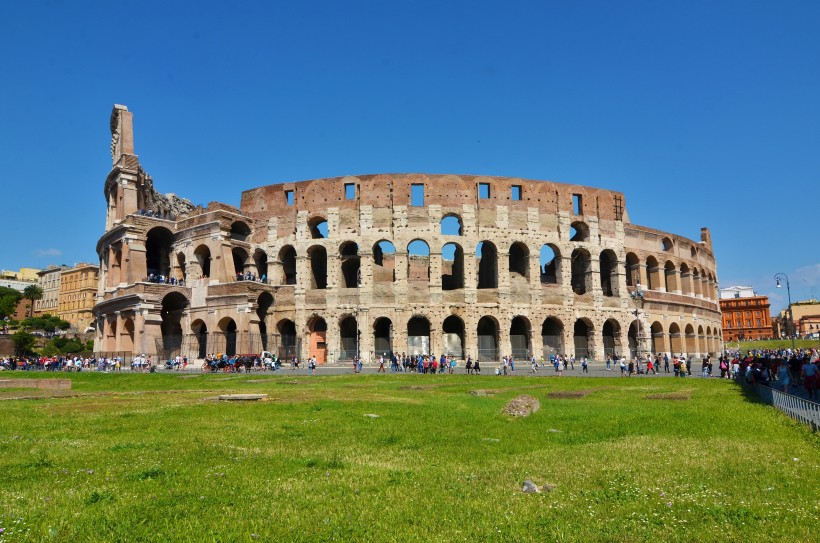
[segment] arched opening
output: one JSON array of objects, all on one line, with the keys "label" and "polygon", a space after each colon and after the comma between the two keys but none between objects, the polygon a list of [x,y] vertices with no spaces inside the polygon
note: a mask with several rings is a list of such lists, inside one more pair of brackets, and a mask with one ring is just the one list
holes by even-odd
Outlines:
[{"label": "arched opening", "polygon": [[685,327],[685,348],[687,353],[689,357],[695,356],[698,352],[698,348],[697,337],[694,328],[692,324],[687,324]]},{"label": "arched opening", "polygon": [[428,319],[421,316],[413,316],[407,323],[408,350],[407,353],[411,355],[430,354],[430,324]]},{"label": "arched opening", "polygon": [[560,251],[556,246],[549,244],[544,244],[540,250],[540,280],[542,284],[558,284],[560,277]]},{"label": "arched opening", "polygon": [[591,357],[594,350],[594,328],[592,324],[588,319],[583,318],[577,320],[574,325],[573,337],[574,341],[575,355],[576,359],[583,357]]},{"label": "arched opening", "polygon": [[342,282],[342,288],[358,288],[361,282],[360,269],[360,258],[358,252],[358,245],[353,241],[343,243],[340,247]]},{"label": "arched opening", "polygon": [[600,279],[603,296],[608,297],[612,297],[618,294],[617,290],[618,280],[618,263],[616,254],[611,249],[606,249],[600,253],[599,259],[600,271]]},{"label": "arched opening", "polygon": [[328,223],[324,218],[320,217],[312,217],[308,222],[311,238],[316,239],[324,239],[328,238]]},{"label": "arched opening", "polygon": [[679,273],[680,277],[679,281],[681,294],[692,295],[693,282],[689,272],[689,268],[686,263],[682,263],[680,267]]},{"label": "arched opening", "polygon": [[106,337],[107,351],[116,351],[117,327],[117,319],[112,319],[109,323],[108,329],[108,333]]},{"label": "arched opening", "polygon": [[636,286],[640,281],[640,265],[638,257],[633,253],[628,253],[626,256],[626,263],[625,267],[626,275],[626,285],[632,287]]},{"label": "arched opening", "polygon": [[177,268],[178,266],[180,276],[178,278],[183,282],[187,280],[187,276],[186,259],[185,254],[181,252],[177,254]]},{"label": "arched opening", "polygon": [[682,345],[682,341],[680,328],[677,323],[672,323],[669,328],[670,348],[672,355],[678,355],[683,352]]},{"label": "arched opening", "polygon": [[170,258],[174,237],[170,230],[164,227],[154,227],[147,233],[145,246],[146,254],[146,268],[149,276],[170,276]]},{"label": "arched opening", "polygon": [[584,242],[589,240],[589,234],[590,236],[589,228],[587,224],[581,221],[577,221],[570,224],[570,241],[577,242]]},{"label": "arched opening", "polygon": [[230,231],[230,238],[234,240],[245,242],[249,239],[251,233],[251,229],[245,222],[241,221],[236,221],[231,224]]},{"label": "arched opening", "polygon": [[268,257],[266,252],[260,249],[258,249],[254,254],[253,258],[255,266],[258,279],[263,283],[267,283],[268,279]]},{"label": "arched opening", "polygon": [[441,235],[455,236],[459,236],[463,235],[463,226],[460,215],[454,214],[447,214],[440,220],[440,231]]},{"label": "arched opening", "polygon": [[695,296],[703,296],[703,291],[705,290],[703,287],[703,280],[697,268],[695,268],[692,273],[691,285],[691,289],[687,292]]},{"label": "arched opening", "polygon": [[391,283],[395,281],[395,247],[390,241],[382,240],[373,246],[373,283]]},{"label": "arched opening", "polygon": [[656,354],[666,352],[666,347],[665,343],[663,325],[659,322],[655,321],[651,326],[651,335],[652,343],[651,348],[653,353]]},{"label": "arched opening", "polygon": [[524,243],[518,242],[514,242],[510,248],[508,258],[508,268],[512,282],[518,279],[529,280],[529,259],[530,255],[528,247]]},{"label": "arched opening", "polygon": [[318,246],[313,246],[308,249],[308,257],[310,261],[311,273],[311,288],[316,289],[325,289],[327,286],[327,253],[325,247],[316,245]]},{"label": "arched opening", "polygon": [[346,316],[339,322],[340,344],[340,353],[338,359],[340,361],[348,361],[359,355],[359,330],[357,320],[352,316]]},{"label": "arched opening", "polygon": [[673,243],[671,239],[667,237],[666,237],[662,239],[661,246],[662,251],[667,252],[669,252],[673,250]]},{"label": "arched opening", "polygon": [[373,328],[374,340],[374,349],[376,356],[391,356],[393,352],[392,344],[393,328],[392,321],[388,318],[382,317],[375,320]]},{"label": "arched opening", "polygon": [[196,358],[203,359],[208,355],[208,333],[206,323],[200,319],[196,319],[191,326],[191,330],[196,347]]},{"label": "arched opening", "polygon": [[279,343],[278,356],[283,359],[288,359],[294,355],[298,356],[297,347],[297,333],[295,324],[292,320],[284,319],[277,322],[277,331],[279,335]]},{"label": "arched opening", "polygon": [[248,253],[242,248],[235,247],[231,250],[232,254],[234,272],[238,281],[244,279],[246,266],[248,261]]},{"label": "arched opening", "polygon": [[129,318],[124,321],[123,328],[123,332],[121,337],[120,346],[120,350],[129,353],[133,352],[134,344],[134,323],[133,319]]},{"label": "arched opening", "polygon": [[661,287],[660,270],[659,263],[653,256],[649,256],[646,261],[647,271],[647,281],[646,290],[655,290]]},{"label": "arched opening", "polygon": [[584,249],[575,249],[571,255],[571,271],[572,269],[571,285],[573,292],[578,295],[583,295],[591,290],[591,258],[589,252]]},{"label": "arched opening", "polygon": [[542,340],[544,355],[546,358],[551,354],[561,354],[565,352],[563,339],[564,329],[562,322],[558,319],[554,317],[549,317],[542,323]]},{"label": "arched opening", "polygon": [[182,330],[181,321],[185,310],[188,306],[188,300],[180,292],[171,292],[164,297],[162,301],[161,313],[161,329],[162,343],[159,355],[165,360],[179,355],[182,343]]},{"label": "arched opening", "polygon": [[111,277],[109,282],[109,286],[115,286],[126,281],[126,275],[122,267],[122,250],[118,248],[113,253],[113,259],[111,259],[110,272]]},{"label": "arched opening", "polygon": [[270,310],[274,303],[274,299],[271,293],[267,292],[262,292],[257,299],[257,306],[256,313],[259,324],[258,324],[261,343],[261,349],[253,349],[256,350],[270,350],[270,346],[267,323],[267,318]]},{"label": "arched opening", "polygon": [[444,347],[443,354],[456,357],[458,359],[464,359],[465,325],[461,318],[456,315],[449,315],[443,322],[442,326]]},{"label": "arched opening", "polygon": [[326,341],[327,327],[326,321],[322,318],[317,316],[311,319],[308,324],[309,334],[309,357],[315,357],[318,363],[325,363],[327,359],[327,345]]},{"label": "arched opening", "polygon": [[477,244],[476,251],[478,274],[478,278],[477,289],[494,289],[498,287],[498,262],[497,250],[494,244],[488,241],[482,241]]},{"label": "arched opening", "polygon": [[524,317],[517,316],[512,319],[510,327],[510,341],[512,354],[515,359],[520,360],[529,360],[531,355],[530,338],[531,333],[529,320]]},{"label": "arched opening", "polygon": [[639,331],[640,325],[637,320],[633,320],[630,324],[628,332],[628,341],[629,345],[630,357],[635,358],[643,354],[640,352],[639,337]]},{"label": "arched opening", "polygon": [[443,246],[442,251],[442,274],[441,281],[443,290],[454,290],[464,288],[464,252],[460,245],[453,243],[448,243]]},{"label": "arched opening", "polygon": [[205,245],[201,245],[193,252],[201,271],[202,278],[209,278],[211,271],[211,256],[210,249]]},{"label": "arched opening", "polygon": [[407,247],[408,255],[408,281],[428,282],[430,275],[430,252],[428,244],[422,240],[417,239],[410,242]]},{"label": "arched opening", "polygon": [[478,321],[477,328],[478,350],[478,359],[481,361],[491,361],[495,362],[499,360],[498,345],[498,333],[499,329],[497,321],[493,318],[488,316],[484,316]]},{"label": "arched opening", "polygon": [[677,269],[674,263],[670,261],[666,261],[664,268],[664,275],[665,285],[666,292],[675,292],[679,290],[678,285]]},{"label": "arched opening", "polygon": [[280,249],[278,257],[282,267],[282,275],[281,280],[284,285],[297,285],[297,274],[296,251],[291,245],[286,245]]},{"label": "arched opening", "polygon": [[219,330],[224,342],[224,354],[230,357],[237,353],[237,338],[238,334],[236,322],[231,317],[224,317],[218,324]]},{"label": "arched opening", "polygon": [[709,349],[706,336],[704,332],[704,329],[702,325],[699,325],[697,332],[697,337],[698,353],[704,353],[708,354]]},{"label": "arched opening", "polygon": [[604,356],[610,356],[614,358],[619,354],[620,346],[620,325],[616,319],[608,319],[604,324],[602,328],[602,338],[604,350]]}]

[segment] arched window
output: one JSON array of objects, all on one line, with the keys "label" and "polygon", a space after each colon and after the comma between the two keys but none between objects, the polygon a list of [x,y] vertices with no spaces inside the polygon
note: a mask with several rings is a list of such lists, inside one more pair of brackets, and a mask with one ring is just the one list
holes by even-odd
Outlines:
[{"label": "arched window", "polygon": [[588,241],[590,233],[589,228],[587,224],[581,221],[576,221],[571,224],[570,229],[570,241],[577,242],[581,242]]},{"label": "arched window", "polygon": [[571,256],[571,263],[572,271],[571,286],[574,293],[578,295],[583,295],[590,291],[591,287],[591,258],[589,252],[584,249],[575,249]]},{"label": "arched window", "polygon": [[291,245],[286,245],[279,250],[279,258],[282,268],[282,284],[289,285],[297,285],[297,276],[296,251]]},{"label": "arched window", "polygon": [[174,237],[169,229],[162,227],[154,227],[147,233],[145,246],[146,256],[146,268],[149,275],[159,276],[160,275],[170,277],[170,259]]},{"label": "arched window", "polygon": [[422,240],[417,239],[410,242],[407,247],[408,255],[408,274],[407,272],[408,281],[429,281],[430,273],[430,252],[428,244]]},{"label": "arched window", "polygon": [[441,282],[443,290],[452,290],[464,288],[464,253],[460,245],[453,243],[448,243],[443,246],[442,251],[442,273]]},{"label": "arched window", "polygon": [[541,247],[540,254],[540,276],[542,284],[559,284],[560,280],[560,251],[556,246],[549,244],[545,244]]},{"label": "arched window", "polygon": [[442,338],[444,343],[443,350],[443,354],[456,357],[458,359],[464,359],[465,325],[461,318],[456,315],[450,315],[443,321],[442,330],[443,333]]},{"label": "arched window", "polygon": [[311,236],[311,238],[316,239],[321,239],[328,238],[329,231],[327,222],[324,218],[320,217],[313,217],[308,221],[308,225]]},{"label": "arched window", "polygon": [[201,245],[194,251],[194,255],[200,267],[201,273],[204,278],[210,277],[210,272],[211,256],[210,249],[205,245]]},{"label": "arched window", "polygon": [[516,242],[511,245],[509,252],[508,263],[509,272],[512,278],[519,277],[525,279],[525,280],[529,278],[529,250],[525,243]]},{"label": "arched window", "polygon": [[600,253],[599,259],[600,273],[600,279],[603,296],[608,297],[612,297],[617,294],[618,278],[618,263],[616,254],[611,249],[606,249]]},{"label": "arched window", "polygon": [[373,279],[374,283],[391,283],[395,281],[395,246],[389,241],[383,240],[373,245]]},{"label": "arched window", "polygon": [[447,214],[442,219],[440,223],[440,231],[441,235],[455,236],[459,236],[463,235],[463,226],[460,215],[455,214]]},{"label": "arched window", "polygon": [[231,225],[230,232],[230,238],[234,240],[243,241],[247,241],[250,236],[251,232],[250,227],[244,222],[240,221],[236,221]]},{"label": "arched window", "polygon": [[480,241],[476,248],[476,255],[478,262],[478,280],[477,289],[494,289],[498,287],[498,259],[497,250],[494,244],[488,241]]},{"label": "arched window", "polygon": [[358,245],[354,242],[350,241],[344,243],[340,246],[342,285],[343,288],[358,288],[361,282],[360,269],[360,260],[358,252]]},{"label": "arched window", "polygon": [[326,249],[322,246],[317,245],[308,248],[308,257],[310,261],[311,271],[311,288],[316,289],[325,289],[327,286],[327,254]]}]

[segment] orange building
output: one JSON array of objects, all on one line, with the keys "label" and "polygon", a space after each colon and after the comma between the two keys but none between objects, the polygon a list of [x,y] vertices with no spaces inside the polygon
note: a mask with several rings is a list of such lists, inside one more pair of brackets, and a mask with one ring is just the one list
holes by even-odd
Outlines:
[{"label": "orange building", "polygon": [[725,342],[745,340],[767,339],[772,337],[772,330],[770,310],[770,304],[767,296],[758,296],[751,287],[736,286],[721,289],[719,302],[721,307]]},{"label": "orange building", "polygon": [[72,327],[80,332],[84,332],[87,328],[92,326],[94,319],[92,311],[94,307],[98,280],[99,266],[85,263],[79,263],[75,267],[61,271],[59,291],[57,316],[70,323]]}]

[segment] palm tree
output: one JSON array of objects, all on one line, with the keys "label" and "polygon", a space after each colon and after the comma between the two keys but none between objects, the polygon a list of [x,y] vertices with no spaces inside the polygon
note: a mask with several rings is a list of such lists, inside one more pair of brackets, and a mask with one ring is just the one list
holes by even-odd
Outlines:
[{"label": "palm tree", "polygon": [[33,315],[34,301],[43,299],[43,290],[39,285],[35,284],[31,284],[24,289],[23,294],[23,298],[30,300],[32,302],[29,311],[29,317],[31,318]]}]

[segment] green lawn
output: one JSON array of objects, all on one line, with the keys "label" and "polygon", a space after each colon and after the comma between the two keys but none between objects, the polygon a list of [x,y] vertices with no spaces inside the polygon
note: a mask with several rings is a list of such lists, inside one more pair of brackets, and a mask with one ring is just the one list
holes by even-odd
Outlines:
[{"label": "green lawn", "polygon": [[[820,438],[772,409],[750,400],[733,384],[719,379],[510,377],[383,375],[324,377],[233,376],[71,374],[74,397],[3,401],[0,428],[0,541],[227,541],[655,541],[816,541],[820,503]],[[539,398],[542,409],[528,418],[514,419],[500,413],[506,402],[522,393]],[[223,392],[259,392],[271,395],[268,402],[228,403],[210,399]],[[521,494],[523,479],[555,485],[551,493]],[[31,377],[20,372],[5,372],[2,378]],[[469,393],[478,388],[498,393],[479,396]]]},{"label": "green lawn", "polygon": [[[763,340],[745,341],[739,342],[735,341],[725,343],[726,348],[734,350],[738,348],[744,353],[754,349],[783,349],[792,347],[792,339],[775,339],[773,340]],[[803,349],[820,348],[820,341],[813,339],[796,339],[794,343],[797,349]]]}]

